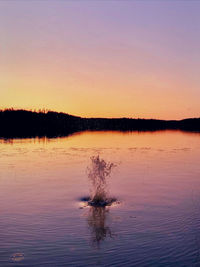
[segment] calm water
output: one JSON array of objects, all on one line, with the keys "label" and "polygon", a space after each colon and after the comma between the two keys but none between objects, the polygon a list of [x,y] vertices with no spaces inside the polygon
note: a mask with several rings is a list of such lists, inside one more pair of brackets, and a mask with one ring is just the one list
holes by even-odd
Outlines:
[{"label": "calm water", "polygon": [[[170,131],[148,133],[87,132],[64,138],[50,139],[29,139],[0,141],[0,266],[77,266],[115,266],[200,266],[200,134]],[[90,161],[90,156],[99,155],[106,160],[118,163],[109,181],[110,195],[120,200],[120,204],[105,209],[92,207],[88,208],[81,208],[80,198],[88,196],[89,186],[86,169]]]}]

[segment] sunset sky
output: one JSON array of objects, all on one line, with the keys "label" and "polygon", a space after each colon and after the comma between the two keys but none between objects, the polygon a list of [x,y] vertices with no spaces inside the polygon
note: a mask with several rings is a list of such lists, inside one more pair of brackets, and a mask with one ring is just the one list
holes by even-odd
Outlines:
[{"label": "sunset sky", "polygon": [[85,117],[138,117],[168,119],[179,119],[187,117],[200,117],[200,1],[194,1],[73,1],[18,1],[0,1],[0,108],[18,108],[35,109],[44,108],[68,113]]}]

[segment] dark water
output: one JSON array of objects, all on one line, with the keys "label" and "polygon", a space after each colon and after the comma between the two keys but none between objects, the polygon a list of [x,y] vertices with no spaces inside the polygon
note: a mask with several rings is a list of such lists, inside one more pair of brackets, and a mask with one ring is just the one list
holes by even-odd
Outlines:
[{"label": "dark water", "polygon": [[[138,133],[88,132],[66,138],[17,140],[0,141],[0,266],[101,266],[200,266],[200,134],[168,131],[150,133]],[[89,186],[86,170],[91,156],[99,155],[106,160],[118,163],[109,180],[109,186],[110,196],[115,197],[120,200],[120,204],[102,208],[96,207],[82,208],[83,204],[80,200],[83,196],[88,196]]]}]

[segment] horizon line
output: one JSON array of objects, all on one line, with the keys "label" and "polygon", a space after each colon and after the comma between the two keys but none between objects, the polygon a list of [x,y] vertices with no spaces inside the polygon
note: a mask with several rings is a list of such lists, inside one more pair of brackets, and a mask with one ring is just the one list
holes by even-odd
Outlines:
[{"label": "horizon line", "polygon": [[57,111],[49,109],[44,108],[40,109],[35,109],[37,108],[32,109],[14,108],[5,108],[1,109],[0,107],[0,112],[11,111],[23,111],[35,113],[42,113],[46,114],[49,112],[68,115],[70,116],[77,117],[83,119],[132,119],[149,120],[166,121],[180,121],[190,119],[200,119],[200,115],[199,117],[188,117],[180,119],[161,119],[151,118],[133,117],[123,117],[125,116],[119,117],[84,117],[67,113],[68,112]]}]

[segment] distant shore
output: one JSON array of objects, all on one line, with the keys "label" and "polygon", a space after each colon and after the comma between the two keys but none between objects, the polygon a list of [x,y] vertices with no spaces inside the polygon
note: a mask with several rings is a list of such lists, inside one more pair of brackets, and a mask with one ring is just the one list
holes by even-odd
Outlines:
[{"label": "distant shore", "polygon": [[24,110],[5,109],[7,110],[0,110],[0,138],[15,138],[38,137],[46,136],[49,137],[53,137],[66,136],[73,133],[87,130],[96,131],[108,130],[117,131],[145,131],[168,130],[166,129],[187,131],[200,132],[200,118],[191,118],[180,120],[168,120],[146,119],[122,118],[83,118],[67,114],[50,111],[46,112],[36,112]]}]

